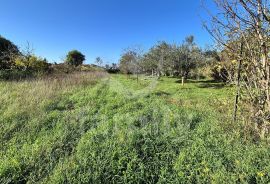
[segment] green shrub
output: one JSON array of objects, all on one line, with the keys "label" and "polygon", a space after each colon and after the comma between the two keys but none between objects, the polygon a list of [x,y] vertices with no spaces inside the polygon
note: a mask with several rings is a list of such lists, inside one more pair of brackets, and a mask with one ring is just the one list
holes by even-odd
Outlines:
[{"label": "green shrub", "polygon": [[26,70],[30,71],[31,70],[38,73],[39,72],[44,72],[48,71],[49,67],[49,65],[46,59],[40,58],[33,55],[29,56],[20,56],[16,58],[15,59],[15,67],[18,69],[22,70]]},{"label": "green shrub", "polygon": [[34,77],[34,73],[31,71],[26,71],[15,69],[11,69],[13,70],[0,70],[0,80],[18,80],[30,78]]},{"label": "green shrub", "polygon": [[211,77],[215,80],[217,81],[221,81],[225,82],[229,80],[229,74],[226,68],[220,65],[215,65],[212,69]]},{"label": "green shrub", "polygon": [[226,60],[221,62],[220,62],[212,67],[211,74],[212,78],[217,81],[230,82],[234,80],[236,72],[237,61],[235,60],[229,61],[231,60]]}]

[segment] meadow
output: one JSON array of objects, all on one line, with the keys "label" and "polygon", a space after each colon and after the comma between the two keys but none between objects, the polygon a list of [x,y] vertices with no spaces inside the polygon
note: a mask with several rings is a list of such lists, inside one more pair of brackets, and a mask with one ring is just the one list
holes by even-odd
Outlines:
[{"label": "meadow", "polygon": [[176,78],[163,77],[159,79],[140,75],[139,81],[122,75],[111,75],[98,72],[94,73],[90,72],[70,75],[57,78],[30,80],[16,82],[6,81],[0,82],[0,183],[266,183],[270,182],[270,151],[269,144],[263,141],[258,141],[245,121],[232,122],[232,110],[235,91],[234,87],[208,80],[188,80],[183,87],[180,80]]}]

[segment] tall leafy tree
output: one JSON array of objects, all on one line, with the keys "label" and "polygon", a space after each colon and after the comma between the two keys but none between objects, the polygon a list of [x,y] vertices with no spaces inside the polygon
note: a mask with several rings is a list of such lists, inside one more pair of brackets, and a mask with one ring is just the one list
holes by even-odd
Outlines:
[{"label": "tall leafy tree", "polygon": [[125,51],[124,52],[121,57],[120,62],[120,69],[123,73],[128,74],[136,74],[137,76],[137,82],[138,80],[138,75],[141,71],[141,61],[142,59],[141,54],[141,50],[137,48],[130,48]]},{"label": "tall leafy tree", "polygon": [[133,51],[129,50],[125,52],[124,52],[121,57],[120,62],[120,69],[123,73],[128,74],[134,73],[135,65],[137,64],[136,61],[137,53]]},{"label": "tall leafy tree", "polygon": [[203,54],[199,47],[195,44],[193,35],[186,38],[183,44],[179,45],[175,44],[171,44],[164,42],[160,42],[149,50],[149,52],[144,55],[142,62],[143,70],[148,73],[152,72],[152,74],[155,73],[159,76],[164,75],[179,75],[187,78],[192,70],[203,60]]},{"label": "tall leafy tree", "polygon": [[73,50],[71,51],[67,53],[69,54],[67,54],[65,62],[70,65],[77,66],[82,65],[85,60],[85,57],[82,53],[77,50]]},{"label": "tall leafy tree", "polygon": [[154,72],[159,76],[171,73],[172,69],[172,64],[171,56],[172,46],[164,41],[160,42],[158,44],[151,48],[149,52],[145,54],[143,60],[142,65],[144,68],[144,70],[149,72],[150,70],[152,73]]},{"label": "tall leafy tree", "polygon": [[17,46],[9,40],[1,36],[0,37],[0,69],[10,69],[13,64],[14,64],[13,59],[16,56],[20,54],[20,52]]},{"label": "tall leafy tree", "polygon": [[181,63],[182,72],[182,76],[186,78],[188,78],[190,71],[195,68],[200,56],[200,51],[196,44],[194,42],[194,36],[189,36],[187,37],[186,37],[185,41],[182,45],[180,51],[181,49],[183,59]]}]

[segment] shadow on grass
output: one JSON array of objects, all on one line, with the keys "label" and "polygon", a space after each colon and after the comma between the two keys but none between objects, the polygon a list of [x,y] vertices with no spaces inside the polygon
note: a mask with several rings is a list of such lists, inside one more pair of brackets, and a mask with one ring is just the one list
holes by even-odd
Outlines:
[{"label": "shadow on grass", "polygon": [[[190,79],[184,81],[186,82],[184,83],[189,84],[195,84],[197,87],[202,88],[209,88],[220,89],[224,87],[225,87],[226,83],[220,82],[213,80],[188,80]],[[182,80],[177,80],[176,83],[182,83]]]},{"label": "shadow on grass", "polygon": [[225,87],[225,83],[203,83],[196,85],[200,88],[208,88],[221,89]]},{"label": "shadow on grass", "polygon": [[158,91],[154,93],[155,95],[160,96],[168,96],[172,94],[162,91]]}]

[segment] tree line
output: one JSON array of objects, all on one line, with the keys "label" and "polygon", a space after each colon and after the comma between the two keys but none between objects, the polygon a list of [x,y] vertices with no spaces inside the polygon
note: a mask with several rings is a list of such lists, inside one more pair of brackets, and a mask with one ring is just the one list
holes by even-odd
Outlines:
[{"label": "tree line", "polygon": [[[207,49],[203,50],[196,44],[194,40],[194,36],[187,36],[182,44],[171,44],[164,41],[159,42],[151,48],[148,52],[144,53],[140,48],[129,48],[124,51],[120,58],[119,65],[121,72],[127,74],[145,74],[159,76],[169,76],[182,77],[186,78],[193,77],[197,78],[204,77],[203,75],[208,75],[202,72],[202,68],[203,69],[207,67],[210,68],[214,65],[220,62],[220,54],[217,50],[213,49]],[[221,79],[221,76],[217,70],[215,71],[213,70],[209,75],[211,75],[217,79]]]},{"label": "tree line", "polygon": [[[219,70],[213,70],[207,74],[203,71],[206,67],[216,69],[213,66],[217,64],[220,60],[220,53],[214,49],[203,50],[195,43],[194,36],[188,36],[182,44],[171,44],[164,41],[159,42],[151,48],[147,52],[143,52],[140,48],[131,48],[125,49],[119,60],[119,64],[113,63],[104,65],[104,61],[101,57],[97,57],[95,61],[95,67],[109,72],[110,73],[116,73],[121,72],[125,74],[141,74],[154,75],[159,77],[164,76],[174,76],[188,78],[190,77],[197,78],[208,76],[213,77],[218,80],[223,79]],[[24,50],[21,51],[15,44],[0,35],[0,78],[5,79],[34,77],[33,76],[50,74],[56,72],[66,72],[66,73],[89,67],[89,65],[85,65],[81,67],[86,57],[80,52],[75,50],[68,52],[63,62],[59,64],[48,62],[46,58],[37,57],[30,48],[29,46]]]}]

